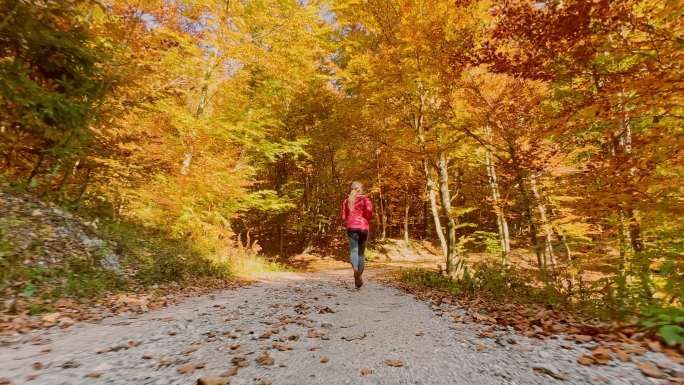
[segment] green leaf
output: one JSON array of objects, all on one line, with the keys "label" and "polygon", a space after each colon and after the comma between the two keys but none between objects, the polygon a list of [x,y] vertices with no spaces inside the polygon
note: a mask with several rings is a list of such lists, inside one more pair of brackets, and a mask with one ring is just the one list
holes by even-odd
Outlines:
[{"label": "green leaf", "polygon": [[684,328],[676,325],[665,325],[660,327],[658,331],[660,335],[663,339],[669,346],[673,346],[678,344],[684,342]]},{"label": "green leaf", "polygon": [[21,293],[22,296],[26,297],[30,297],[34,295],[36,291],[36,287],[33,284],[29,283],[23,289]]}]

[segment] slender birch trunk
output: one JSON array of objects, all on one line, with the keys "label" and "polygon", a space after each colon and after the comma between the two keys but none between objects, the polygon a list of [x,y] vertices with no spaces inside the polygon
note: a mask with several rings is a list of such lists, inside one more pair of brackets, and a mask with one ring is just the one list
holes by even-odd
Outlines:
[{"label": "slender birch trunk", "polygon": [[458,272],[460,265],[460,259],[458,253],[456,242],[456,222],[451,213],[451,199],[449,187],[448,168],[448,160],[445,152],[440,152],[438,159],[438,177],[442,212],[447,221],[447,243],[446,270],[447,276]]},{"label": "slender birch trunk", "polygon": [[[421,150],[423,153],[422,165],[426,181],[426,190],[435,227],[435,231],[440,242],[443,254],[448,259],[449,257],[447,243],[443,230],[439,214],[439,210],[437,206],[437,200],[435,188],[435,183],[431,173],[427,156],[427,148],[423,124],[423,117],[421,112],[413,120],[413,124],[415,129]],[[421,107],[422,109],[423,99],[421,96]]]},{"label": "slender birch trunk", "polygon": [[379,194],[379,213],[378,211],[380,221],[381,229],[380,239],[385,241],[386,237],[386,231],[387,221],[385,209],[385,205],[382,188],[382,183],[380,161],[380,150],[376,150],[376,168],[378,184]]},{"label": "slender birch trunk", "polygon": [[435,231],[440,242],[440,243],[444,257],[447,258],[448,254],[447,244],[442,227],[438,209],[435,187],[435,183],[432,177],[427,160],[423,160],[423,166],[426,178],[426,189],[428,196],[431,211],[435,227]]},{"label": "slender birch trunk", "polygon": [[409,201],[408,188],[405,193],[405,198],[404,219],[404,227],[403,236],[404,240],[408,245],[409,239],[409,213],[410,209],[409,205]]},{"label": "slender birch trunk", "polygon": [[[204,113],[206,106],[208,94],[209,81],[210,81],[213,65],[205,73],[205,74],[197,108],[194,115],[195,119],[201,117]],[[190,134],[190,138],[181,167],[181,175],[188,176],[192,163],[195,149],[194,142],[194,128]]]},{"label": "slender birch trunk", "polygon": [[520,167],[520,163],[518,159],[515,150],[509,142],[509,152],[511,156],[512,165],[515,171],[515,176],[518,188],[521,196],[525,214],[530,230],[530,241],[535,251],[538,267],[541,269],[545,267],[542,257],[542,252],[539,244],[537,228],[532,210],[530,197],[526,187],[524,170]]},{"label": "slender birch trunk", "polygon": [[546,209],[536,184],[536,176],[532,173],[529,178],[530,187],[535,199],[535,203],[539,214],[540,224],[542,230],[544,234],[544,249],[543,247],[545,265],[555,266],[555,260],[552,243],[552,230],[546,214]]},{"label": "slender birch trunk", "polygon": [[[510,266],[510,239],[507,219],[504,211],[499,189],[496,171],[494,166],[493,157],[490,149],[487,149],[485,154],[486,166],[493,201],[493,205],[497,221],[499,236],[502,249],[502,259],[504,266]],[[487,134],[490,135],[490,131],[489,127],[486,127]]]}]

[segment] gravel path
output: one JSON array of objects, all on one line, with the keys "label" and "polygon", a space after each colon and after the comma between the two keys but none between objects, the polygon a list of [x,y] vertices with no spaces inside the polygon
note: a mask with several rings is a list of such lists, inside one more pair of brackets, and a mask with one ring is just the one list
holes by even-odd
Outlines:
[{"label": "gravel path", "polygon": [[[96,324],[81,324],[66,330],[42,331],[23,337],[24,341],[0,348],[0,375],[15,384],[160,384],[194,384],[199,377],[221,375],[237,364],[242,366],[230,380],[230,384],[270,384],[277,385],[336,384],[655,384],[654,380],[645,377],[631,364],[586,367],[576,364],[576,358],[587,349],[561,340],[538,341],[510,333],[499,334],[493,339],[478,337],[480,325],[453,322],[451,315],[463,310],[446,305],[438,310],[394,289],[370,281],[360,292],[351,288],[351,273],[346,271],[305,274],[286,273],[249,287],[191,299],[178,305],[136,316],[113,317]],[[664,360],[659,355],[648,354],[639,359]],[[389,366],[385,360],[397,360],[391,363],[402,367]]]}]

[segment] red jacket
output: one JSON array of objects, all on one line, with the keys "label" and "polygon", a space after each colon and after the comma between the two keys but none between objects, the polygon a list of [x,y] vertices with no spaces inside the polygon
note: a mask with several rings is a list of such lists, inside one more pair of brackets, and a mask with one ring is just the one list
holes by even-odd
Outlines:
[{"label": "red jacket", "polygon": [[349,208],[348,201],[346,198],[342,204],[341,217],[345,224],[345,227],[349,230],[362,230],[369,231],[369,222],[372,218],[372,203],[369,198],[363,195],[359,195],[355,198],[352,211]]}]

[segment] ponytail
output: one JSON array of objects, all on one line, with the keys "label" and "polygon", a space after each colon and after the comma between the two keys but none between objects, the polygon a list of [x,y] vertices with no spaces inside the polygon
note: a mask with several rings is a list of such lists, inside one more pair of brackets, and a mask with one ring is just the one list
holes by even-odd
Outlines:
[{"label": "ponytail", "polygon": [[351,185],[351,190],[348,196],[348,205],[350,212],[353,210],[354,204],[357,196],[362,190],[362,185],[359,181],[354,181]]}]

